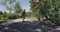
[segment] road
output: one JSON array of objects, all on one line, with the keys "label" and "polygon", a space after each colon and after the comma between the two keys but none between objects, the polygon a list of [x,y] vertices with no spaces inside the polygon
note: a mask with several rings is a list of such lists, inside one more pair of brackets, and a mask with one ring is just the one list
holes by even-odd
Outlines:
[{"label": "road", "polygon": [[[4,25],[13,23],[18,22],[22,22],[23,20],[23,18],[21,18],[17,19],[7,20],[7,22],[5,23],[1,23]],[[37,21],[37,19],[27,18],[25,19],[24,20],[24,21],[28,21],[32,22],[33,21]]]},{"label": "road", "polygon": [[[46,32],[55,32],[53,31],[57,32],[60,32],[60,30],[57,30],[52,27],[52,25],[48,25],[47,27],[44,21],[42,21],[36,24],[35,23],[25,22],[21,22],[24,20],[21,18],[19,19],[9,20],[5,23],[2,23],[2,25],[0,25],[0,29],[2,29],[0,31],[3,32],[33,32],[37,31],[41,32],[39,31]],[[36,19],[33,19],[27,18],[23,21],[36,21]]]},{"label": "road", "polygon": [[[23,18],[18,18],[20,19],[8,20],[8,22],[22,22],[22,20],[23,22]],[[34,19],[26,18],[25,20],[24,18],[24,21],[33,21],[37,19]]]}]

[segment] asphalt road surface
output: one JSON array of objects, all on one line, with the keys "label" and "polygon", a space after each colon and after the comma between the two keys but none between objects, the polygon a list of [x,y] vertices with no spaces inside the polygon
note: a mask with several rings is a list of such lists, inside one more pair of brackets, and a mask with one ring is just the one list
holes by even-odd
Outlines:
[{"label": "asphalt road surface", "polygon": [[34,21],[33,23],[29,21],[33,21],[34,19],[30,19],[26,18],[24,21],[26,22],[21,22],[24,20],[21,18],[19,19],[9,20],[1,24],[0,25],[0,32],[60,32],[60,30],[56,30],[54,27],[54,25],[45,25],[47,24],[43,21],[39,21],[38,23],[34,23]]}]

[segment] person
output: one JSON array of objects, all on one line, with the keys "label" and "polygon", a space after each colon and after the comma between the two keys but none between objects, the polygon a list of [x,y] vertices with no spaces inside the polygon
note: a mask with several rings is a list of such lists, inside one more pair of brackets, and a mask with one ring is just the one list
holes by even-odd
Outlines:
[{"label": "person", "polygon": [[24,20],[26,16],[26,15],[25,8],[22,14],[23,22]]}]

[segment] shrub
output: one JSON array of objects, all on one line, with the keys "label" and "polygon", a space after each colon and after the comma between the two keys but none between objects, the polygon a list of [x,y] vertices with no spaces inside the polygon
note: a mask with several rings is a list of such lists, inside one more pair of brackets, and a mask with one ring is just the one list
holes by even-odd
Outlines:
[{"label": "shrub", "polygon": [[12,14],[8,14],[7,17],[9,19],[16,19],[18,17]]},{"label": "shrub", "polygon": [[3,17],[2,16],[0,20],[8,20],[8,18]]},{"label": "shrub", "polygon": [[58,14],[56,14],[52,16],[51,15],[50,19],[52,22],[58,24],[56,25],[60,25],[60,15]]}]

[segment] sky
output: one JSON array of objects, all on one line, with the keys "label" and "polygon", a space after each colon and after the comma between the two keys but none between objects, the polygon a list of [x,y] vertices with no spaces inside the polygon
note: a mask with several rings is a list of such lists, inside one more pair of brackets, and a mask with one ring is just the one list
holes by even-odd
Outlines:
[{"label": "sky", "polygon": [[[30,5],[29,0],[18,0],[16,1],[20,1],[20,6],[21,4],[22,9],[25,9],[27,13],[28,12],[30,11]],[[0,10],[5,11],[7,11],[8,12],[3,5],[0,5]],[[0,0],[1,3],[3,1],[1,0]],[[8,5],[9,5],[9,4],[8,3]]]}]

